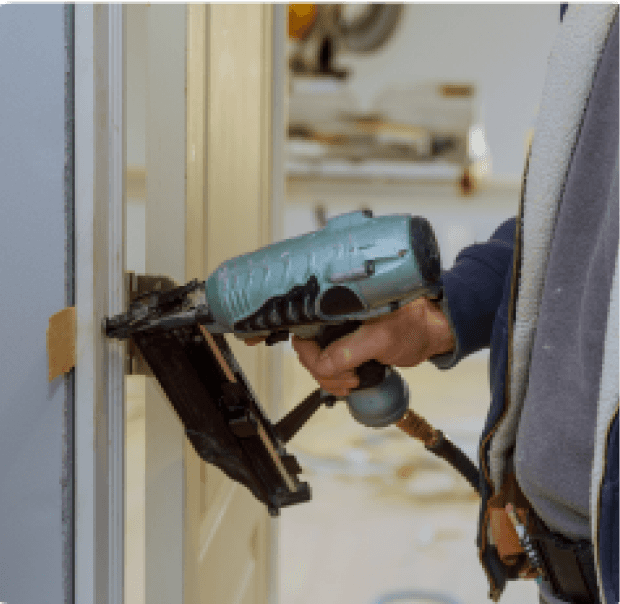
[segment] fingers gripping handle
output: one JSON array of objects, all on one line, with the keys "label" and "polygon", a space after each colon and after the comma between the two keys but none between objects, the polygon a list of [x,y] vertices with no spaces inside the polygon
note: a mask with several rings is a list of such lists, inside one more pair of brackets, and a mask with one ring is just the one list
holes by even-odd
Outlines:
[{"label": "fingers gripping handle", "polygon": [[[359,390],[377,386],[382,383],[386,376],[388,370],[387,366],[373,359],[365,362],[354,370],[359,379],[359,385],[355,390]],[[324,349],[337,340],[355,331],[362,325],[362,321],[348,321],[341,324],[331,325],[324,326],[316,339],[320,348]]]},{"label": "fingers gripping handle", "polygon": [[[365,362],[354,370],[361,383],[345,399],[352,415],[357,421],[367,426],[376,427],[383,427],[391,424],[401,418],[407,409],[409,397],[407,386],[398,373],[388,366],[373,359]],[[361,326],[361,321],[348,321],[342,324],[324,326],[317,338],[318,346],[323,349],[333,342],[351,333]]]}]

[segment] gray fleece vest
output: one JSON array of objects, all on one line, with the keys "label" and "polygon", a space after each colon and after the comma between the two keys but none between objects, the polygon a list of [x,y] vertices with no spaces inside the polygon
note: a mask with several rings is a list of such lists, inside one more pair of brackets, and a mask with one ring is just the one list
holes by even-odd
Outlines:
[{"label": "gray fleece vest", "polygon": [[[548,527],[572,538],[596,538],[598,489],[604,468],[602,443],[618,403],[617,267],[618,235],[618,41],[617,4],[570,6],[552,52],[535,133],[525,191],[523,226],[523,252],[512,349],[510,408],[495,436],[489,453],[491,477],[497,490],[501,484],[508,464],[514,465],[521,488]],[[543,601],[556,603],[544,585],[542,592]]]},{"label": "gray fleece vest", "polygon": [[573,539],[590,539],[589,487],[593,456],[598,397],[609,302],[618,244],[618,25],[616,21],[602,56],[561,200],[548,263],[532,353],[528,388],[518,430],[515,463],[519,484],[537,512],[549,527]]}]

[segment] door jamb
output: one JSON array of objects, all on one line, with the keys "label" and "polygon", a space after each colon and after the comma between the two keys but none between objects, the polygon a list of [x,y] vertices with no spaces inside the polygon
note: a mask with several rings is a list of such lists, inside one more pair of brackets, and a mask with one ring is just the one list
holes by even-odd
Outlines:
[{"label": "door jamb", "polygon": [[103,317],[124,311],[125,96],[123,55],[125,31],[124,9],[122,5],[96,5],[88,4],[75,7],[75,182],[76,242],[76,355],[75,462],[75,601],[87,604],[99,603],[122,604],[124,577],[124,345],[105,340],[102,331]]}]

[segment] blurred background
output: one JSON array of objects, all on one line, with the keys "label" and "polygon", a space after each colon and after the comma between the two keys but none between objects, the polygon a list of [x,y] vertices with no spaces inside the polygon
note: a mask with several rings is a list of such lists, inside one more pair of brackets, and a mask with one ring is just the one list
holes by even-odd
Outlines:
[{"label": "blurred background", "polygon": [[[288,107],[285,164],[286,189],[281,236],[288,237],[319,228],[331,215],[366,208],[376,213],[413,213],[427,217],[436,230],[444,268],[450,268],[460,248],[488,238],[496,227],[516,212],[526,151],[541,95],[548,54],[559,23],[558,4],[408,4],[289,5],[287,58],[288,72]],[[355,423],[344,406],[320,411],[290,444],[313,486],[313,501],[283,514],[280,524],[280,602],[284,604],[404,602],[456,602],[471,604],[487,601],[488,584],[478,562],[475,538],[478,509],[477,498],[461,477],[395,428],[373,430]],[[403,371],[411,392],[410,406],[441,429],[474,459],[488,404],[488,352],[471,356],[450,372],[440,372],[429,364]],[[282,400],[284,405],[298,403],[314,386],[288,346],[282,358]],[[501,601],[514,604],[537,600],[532,582],[511,583]]]}]

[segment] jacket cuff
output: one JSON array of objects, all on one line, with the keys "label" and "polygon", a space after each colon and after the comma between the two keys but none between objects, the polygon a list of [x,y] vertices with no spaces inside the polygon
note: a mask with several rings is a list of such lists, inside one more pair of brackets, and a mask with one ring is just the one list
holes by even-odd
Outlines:
[{"label": "jacket cuff", "polygon": [[449,326],[454,339],[455,345],[454,349],[450,352],[431,357],[427,359],[439,369],[444,370],[449,369],[456,365],[461,359],[461,347],[451,316],[445,289],[442,297],[438,304],[448,321]]}]

